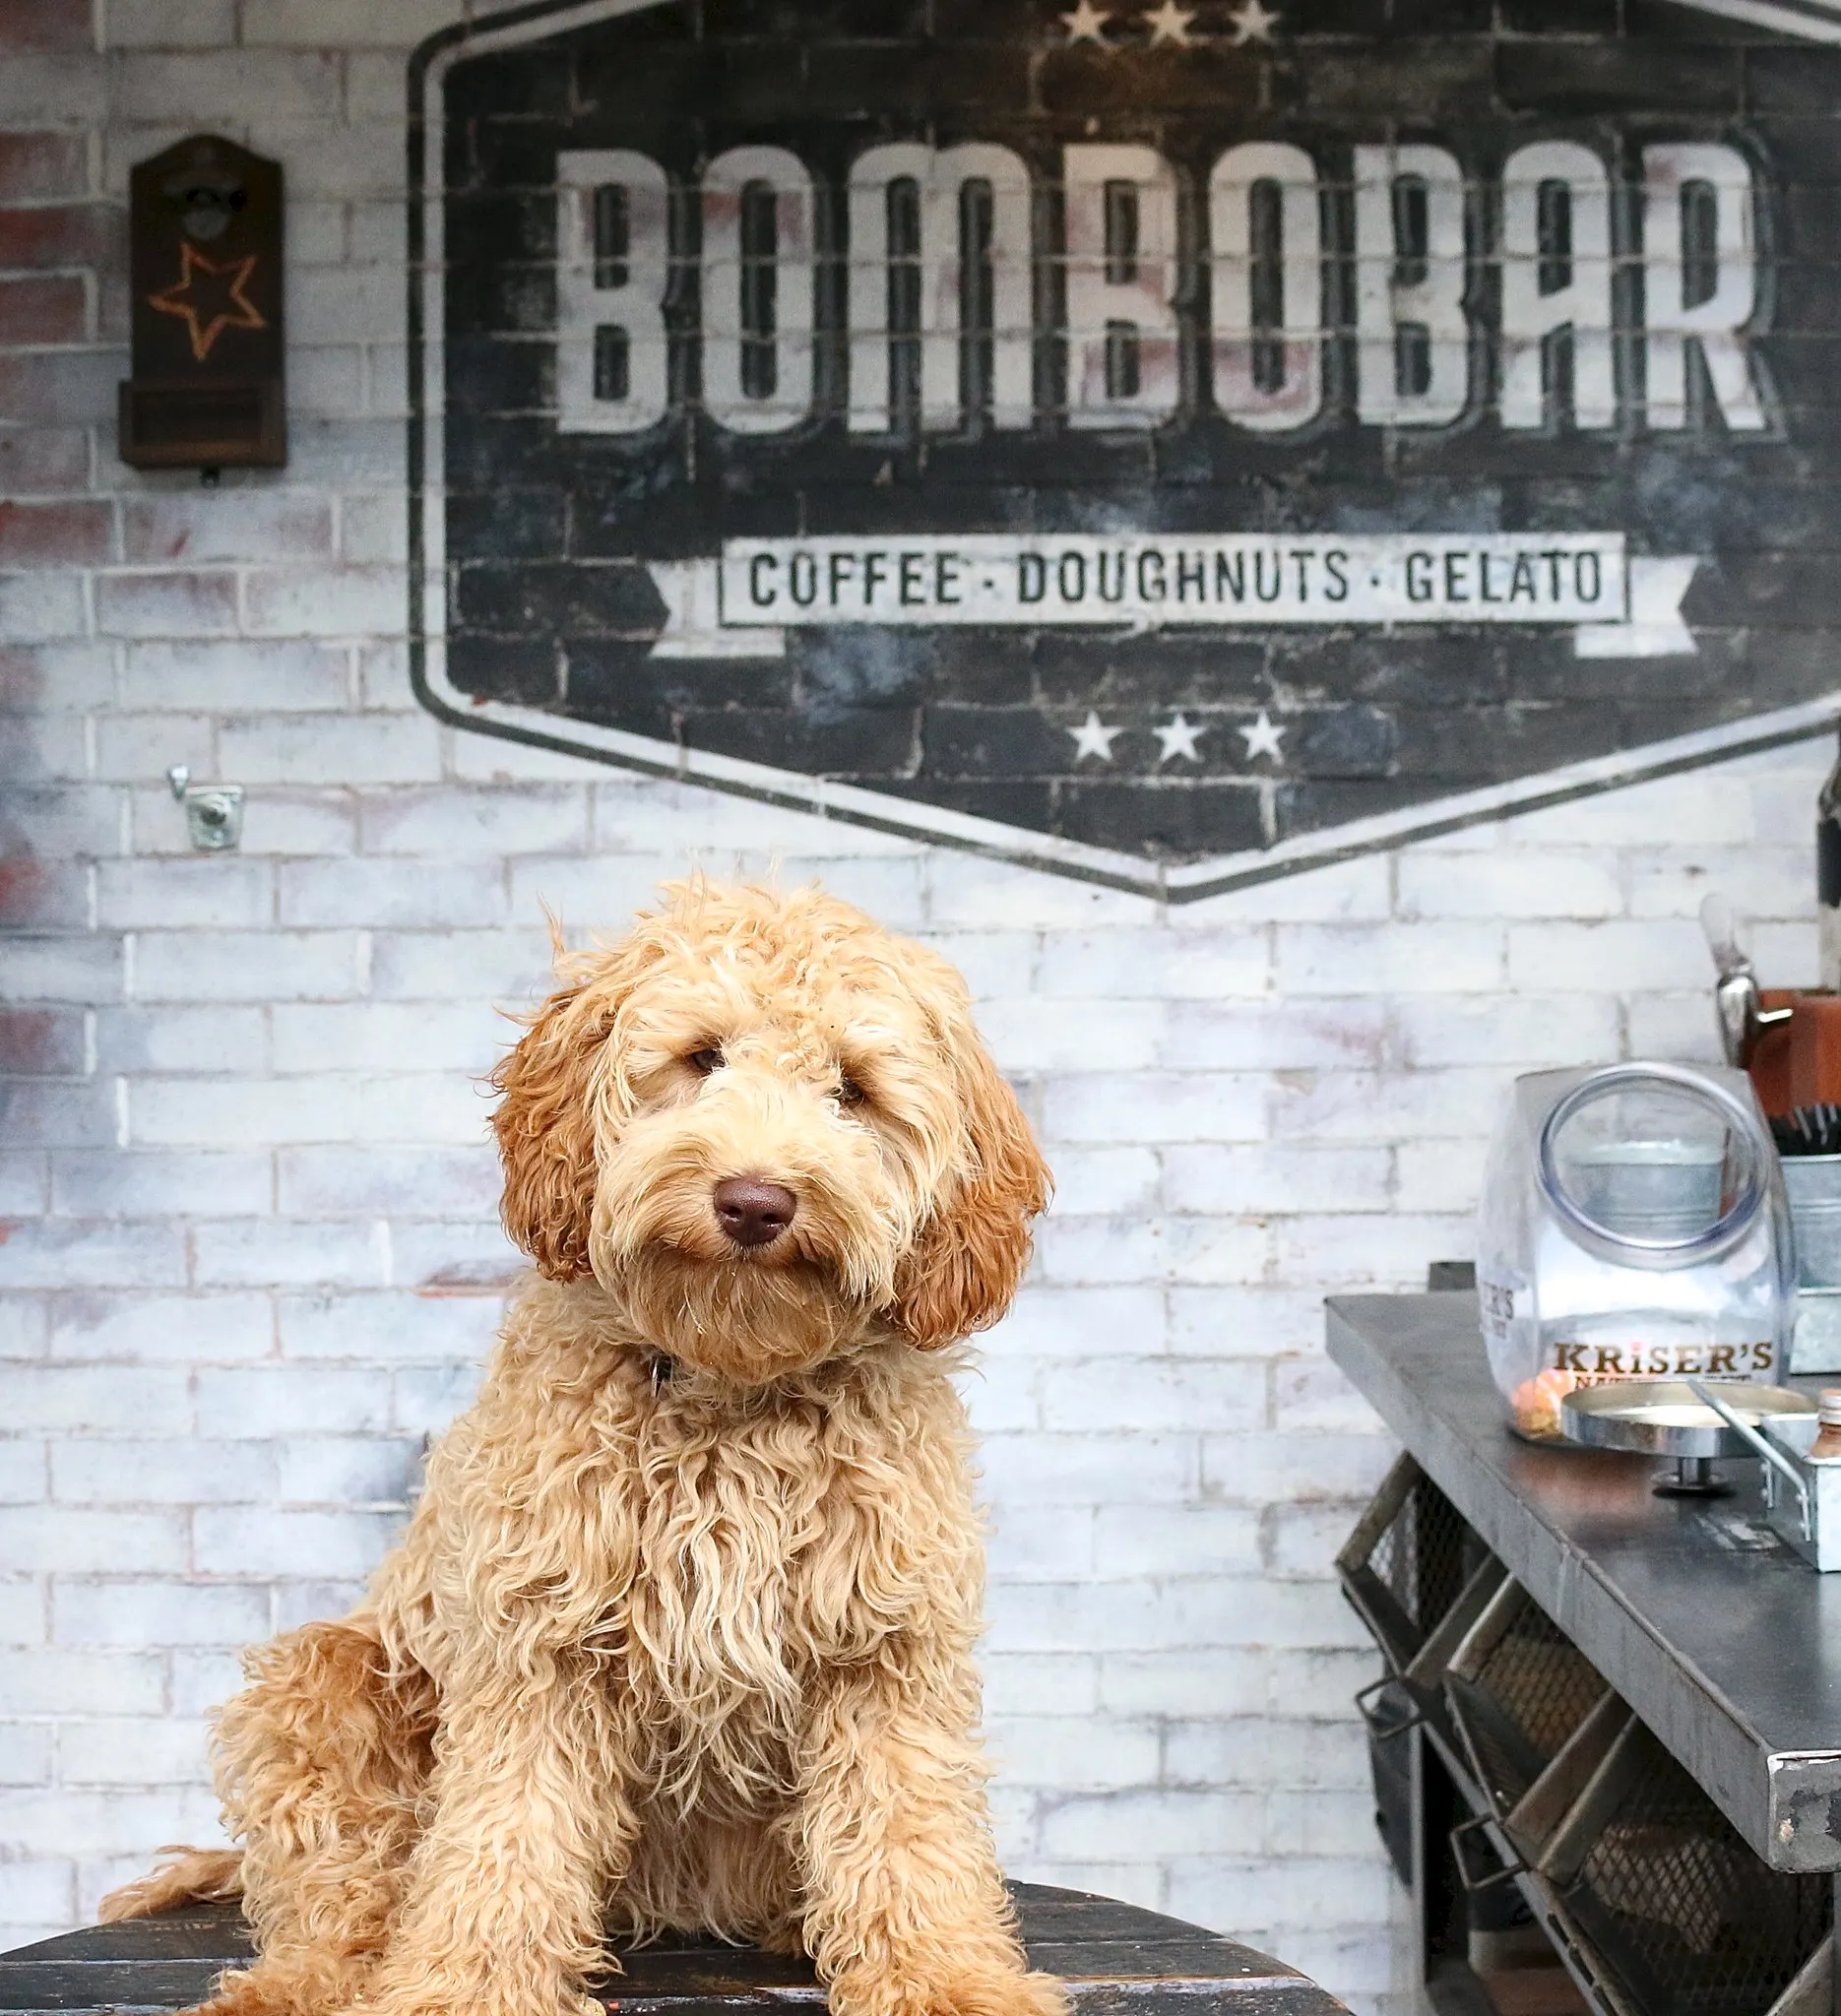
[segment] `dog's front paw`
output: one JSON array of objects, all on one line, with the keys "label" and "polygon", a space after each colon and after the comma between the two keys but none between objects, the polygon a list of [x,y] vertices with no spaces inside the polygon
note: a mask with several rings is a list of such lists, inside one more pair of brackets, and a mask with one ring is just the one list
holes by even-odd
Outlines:
[{"label": "dog's front paw", "polygon": [[1063,1983],[1047,1973],[1007,1971],[954,1973],[937,1979],[874,1980],[842,1976],[833,1984],[830,1999],[835,2016],[1068,2016],[1069,2000]]},{"label": "dog's front paw", "polygon": [[349,2002],[352,1990],[351,1970],[333,1964],[281,1965],[260,1959],[253,1967],[221,1975],[210,1999],[179,2016],[335,2016]]},{"label": "dog's front paw", "polygon": [[1014,1975],[979,1976],[951,1984],[945,2001],[931,2005],[940,2015],[963,2016],[1069,2016],[1070,2004],[1066,1988],[1056,1977],[1039,1971]]},{"label": "dog's front paw", "polygon": [[605,2004],[593,1995],[570,1988],[547,1990],[513,1982],[494,1981],[481,1984],[470,1991],[457,1991],[445,1984],[425,1984],[420,1993],[398,1984],[363,1998],[342,2012],[340,2016],[605,2016]]}]

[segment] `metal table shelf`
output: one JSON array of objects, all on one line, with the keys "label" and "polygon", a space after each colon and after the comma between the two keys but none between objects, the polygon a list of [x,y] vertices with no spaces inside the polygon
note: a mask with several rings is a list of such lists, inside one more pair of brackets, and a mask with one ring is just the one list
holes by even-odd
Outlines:
[{"label": "metal table shelf", "polygon": [[1441,1293],[1337,1297],[1328,1302],[1328,1352],[1497,1557],[1696,1780],[1757,1854],[1788,1872],[1841,1871],[1841,1576],[1820,1576],[1765,1528],[1755,1461],[1721,1466],[1739,1485],[1733,1496],[1705,1501],[1652,1496],[1650,1459],[1528,1445],[1509,1432],[1482,1352],[1474,1296]]},{"label": "metal table shelf", "polygon": [[[1784,1979],[1785,1953],[1761,1927],[1779,1922],[1788,1940],[1810,1912],[1809,1881],[1841,1885],[1841,1576],[1821,1577],[1765,1528],[1756,1463],[1721,1466],[1736,1490],[1719,1499],[1656,1498],[1652,1460],[1525,1443],[1509,1432],[1484,1357],[1473,1292],[1339,1297],[1328,1303],[1329,1354],[1381,1414],[1408,1451],[1338,1559],[1347,1590],[1385,1652],[1392,1690],[1419,1706],[1397,1729],[1404,1740],[1383,1772],[1390,1732],[1371,1722],[1383,1830],[1412,1895],[1427,1997],[1434,2009],[1473,2012],[1487,2004],[1463,1961],[1466,1877],[1456,1836],[1482,1829],[1502,1874],[1543,1928],[1588,2005],[1602,2016],[1644,2016],[1659,1981],[1635,1995],[1629,1951],[1610,1955],[1573,1922],[1573,1881],[1510,1810],[1529,1769],[1511,1771],[1463,1703],[1503,1629],[1528,1630],[1601,1689],[1599,1729],[1648,1730],[1645,1796],[1672,1773],[1712,1830],[1731,1823],[1730,1853],[1780,1872],[1769,1884],[1806,1886],[1758,1893],[1760,1915],[1714,1920],[1760,1928],[1759,1985]],[[1607,1768],[1584,1797],[1564,1756],[1527,1797],[1530,1816],[1562,1790],[1579,1804],[1548,1842],[1582,1839],[1574,1827],[1621,1826],[1605,1843],[1643,1837],[1636,1810],[1618,1806]],[[1773,2016],[1841,2016],[1841,1971],[1820,1931],[1793,1983],[1768,1994]],[[1599,1741],[1576,1706],[1566,1719],[1588,1771]],[[1422,1598],[1408,1614],[1387,1597],[1403,1573]],[[1641,1880],[1666,1886],[1673,1863],[1661,1863]]]}]

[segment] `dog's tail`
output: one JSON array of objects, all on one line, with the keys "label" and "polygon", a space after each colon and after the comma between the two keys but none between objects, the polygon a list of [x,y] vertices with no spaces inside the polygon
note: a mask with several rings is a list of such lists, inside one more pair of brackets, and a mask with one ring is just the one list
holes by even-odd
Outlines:
[{"label": "dog's tail", "polygon": [[201,1850],[175,1846],[159,1850],[160,1860],[152,1873],[109,1892],[98,1905],[98,1921],[108,1922],[145,1917],[195,1902],[231,1902],[242,1897],[242,1852],[235,1850]]}]

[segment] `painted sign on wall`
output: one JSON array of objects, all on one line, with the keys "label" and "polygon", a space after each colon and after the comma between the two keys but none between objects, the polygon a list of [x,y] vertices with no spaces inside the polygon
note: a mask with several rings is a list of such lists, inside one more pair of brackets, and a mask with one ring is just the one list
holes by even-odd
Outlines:
[{"label": "painted sign on wall", "polygon": [[1820,728],[1841,709],[1834,465],[1841,263],[1841,5],[1575,6],[1421,1],[1103,0],[568,0],[434,37],[414,61],[413,526],[418,691],[459,723],[1182,899],[1397,839]]}]

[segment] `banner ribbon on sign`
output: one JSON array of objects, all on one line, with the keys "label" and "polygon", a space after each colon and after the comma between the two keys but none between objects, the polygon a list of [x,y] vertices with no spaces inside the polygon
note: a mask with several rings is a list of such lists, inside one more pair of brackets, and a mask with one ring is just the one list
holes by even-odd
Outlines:
[{"label": "banner ribbon on sign", "polygon": [[1692,655],[1697,647],[1680,609],[1698,563],[1695,557],[1629,557],[1622,533],[1509,535],[980,535],[729,540],[720,557],[646,564],[668,613],[652,658],[780,658],[788,629],[842,625],[892,627],[1073,626],[1148,630],[1200,626],[1542,624],[1571,627],[1577,656],[1596,659]]}]

